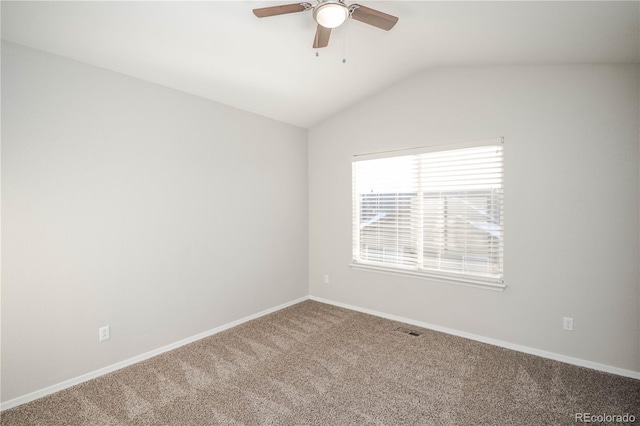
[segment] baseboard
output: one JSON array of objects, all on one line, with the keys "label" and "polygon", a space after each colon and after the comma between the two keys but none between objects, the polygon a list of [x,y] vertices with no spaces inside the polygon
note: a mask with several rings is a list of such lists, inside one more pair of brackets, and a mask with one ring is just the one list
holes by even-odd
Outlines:
[{"label": "baseboard", "polygon": [[592,369],[635,379],[640,379],[640,372],[620,368],[551,352],[511,343],[449,328],[431,324],[373,310],[330,300],[314,296],[309,296],[309,299],[320,302],[368,314],[425,328],[497,346],[562,362]]},{"label": "baseboard", "polygon": [[489,338],[482,336],[385,313],[314,296],[306,296],[299,298],[198,334],[100,369],[22,396],[0,404],[0,412],[32,401],[134,364],[223,331],[252,320],[269,314],[309,299],[320,302],[376,316],[417,326],[509,349],[583,367],[631,378],[640,379],[640,372],[633,371],[546,351]]},{"label": "baseboard", "polygon": [[107,374],[180,347],[239,325],[309,299],[308,295],[277,306],[220,326],[162,347],[97,370],[25,395],[2,403],[0,405],[0,412],[32,401]]}]

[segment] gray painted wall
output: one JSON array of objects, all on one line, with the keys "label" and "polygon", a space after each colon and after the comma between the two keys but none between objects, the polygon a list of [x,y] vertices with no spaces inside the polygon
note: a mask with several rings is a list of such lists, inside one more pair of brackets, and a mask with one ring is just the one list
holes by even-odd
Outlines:
[{"label": "gray painted wall", "polygon": [[[402,82],[309,130],[310,248],[309,292],[313,296],[518,345],[640,373],[639,189],[639,66],[578,65],[568,66],[454,68],[428,71]],[[351,269],[351,156],[355,154],[499,137],[505,137],[505,282],[508,288],[502,292]],[[562,331],[562,317],[574,317],[574,332]],[[324,274],[331,276],[328,285],[323,282]]]},{"label": "gray painted wall", "polygon": [[[125,76],[8,43],[2,43],[2,401],[10,400],[172,343],[308,294],[307,131]],[[98,327],[110,324],[111,340],[98,343]]]},{"label": "gray painted wall", "polygon": [[[309,131],[307,153],[307,131],[132,78],[12,44],[2,43],[2,402],[18,398],[309,294],[339,302],[633,371],[640,371],[639,194],[639,68],[635,66],[598,66],[453,68],[424,72],[366,100]],[[351,154],[487,138],[505,136],[506,167],[505,214],[505,292],[500,292],[350,269],[351,227]],[[110,324],[112,339],[99,344],[97,328]],[[575,318],[575,332],[562,331],[562,316]],[[323,274],[330,274],[330,284],[323,284]]]}]

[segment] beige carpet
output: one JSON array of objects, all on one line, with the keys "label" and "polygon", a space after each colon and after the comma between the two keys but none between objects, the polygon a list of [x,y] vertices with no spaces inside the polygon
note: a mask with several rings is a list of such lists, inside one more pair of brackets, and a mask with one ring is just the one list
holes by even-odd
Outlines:
[{"label": "beige carpet", "polygon": [[[384,425],[575,425],[575,413],[610,414],[632,413],[640,424],[640,381],[585,369],[383,319],[312,301],[301,303],[143,362],[2,413],[0,425]],[[418,336],[409,335],[398,327],[423,333]]]}]

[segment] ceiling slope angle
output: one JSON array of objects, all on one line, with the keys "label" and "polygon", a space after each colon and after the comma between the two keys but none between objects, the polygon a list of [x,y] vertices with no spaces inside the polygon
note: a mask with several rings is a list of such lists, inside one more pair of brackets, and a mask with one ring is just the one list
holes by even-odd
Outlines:
[{"label": "ceiling slope angle", "polygon": [[[344,23],[328,30],[318,30],[318,1],[308,0],[294,6],[292,1],[238,1],[177,2],[1,1],[1,33],[4,40],[131,76],[304,128],[310,128],[345,109],[411,76],[434,69],[475,66],[640,63],[639,29],[640,3],[619,1],[517,2],[449,2],[353,0],[360,7],[351,10],[352,3],[342,3],[349,13]],[[252,11],[285,6],[290,12],[258,19]],[[377,13],[400,18],[396,25],[392,18],[382,18],[382,22],[372,20]],[[395,24],[391,31],[384,31],[383,24]]]}]

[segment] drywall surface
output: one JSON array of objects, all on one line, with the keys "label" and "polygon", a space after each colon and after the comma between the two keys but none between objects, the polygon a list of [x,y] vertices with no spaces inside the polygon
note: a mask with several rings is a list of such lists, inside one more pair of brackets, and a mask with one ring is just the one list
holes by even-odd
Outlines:
[{"label": "drywall surface", "polygon": [[[412,77],[312,128],[309,135],[310,245],[310,295],[497,340],[635,372],[640,372],[639,198],[639,114],[638,65],[579,65],[569,66],[451,68],[428,71]],[[505,140],[505,290],[500,292],[439,282],[351,269],[351,158],[356,154],[501,137]],[[562,317],[574,318],[574,332],[563,331]],[[324,284],[324,274],[331,278]]]},{"label": "drywall surface", "polygon": [[[2,401],[8,401],[307,295],[308,259],[307,134],[305,130],[105,70],[8,43],[2,46]],[[98,327],[110,325],[110,340],[98,343]]]}]

